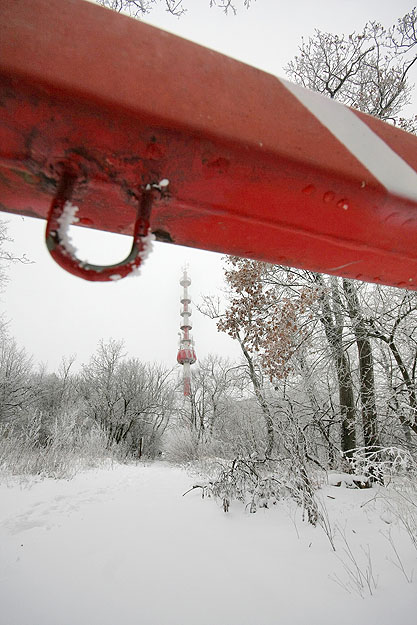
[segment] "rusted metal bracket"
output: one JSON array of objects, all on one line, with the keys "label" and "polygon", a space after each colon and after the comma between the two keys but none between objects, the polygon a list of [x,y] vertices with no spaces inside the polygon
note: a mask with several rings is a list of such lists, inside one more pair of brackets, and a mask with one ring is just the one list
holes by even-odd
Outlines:
[{"label": "rusted metal bracket", "polygon": [[142,190],[134,228],[132,249],[126,259],[118,263],[106,266],[92,264],[81,260],[76,257],[76,251],[69,239],[68,229],[72,223],[76,223],[78,219],[75,215],[79,209],[71,203],[77,175],[70,171],[65,171],[62,178],[57,194],[52,203],[47,222],[46,233],[46,244],[52,258],[65,270],[74,275],[89,281],[114,281],[136,272],[150,251],[151,242],[154,238],[150,231],[149,223],[152,205],[155,193],[154,188],[149,184]]}]

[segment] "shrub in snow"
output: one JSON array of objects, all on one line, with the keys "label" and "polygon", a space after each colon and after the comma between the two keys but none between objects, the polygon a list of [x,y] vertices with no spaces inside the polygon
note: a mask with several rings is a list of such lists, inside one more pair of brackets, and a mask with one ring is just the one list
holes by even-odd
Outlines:
[{"label": "shrub in snow", "polygon": [[164,457],[171,462],[180,463],[185,463],[194,461],[199,458],[199,439],[198,434],[195,430],[188,427],[179,427],[171,429],[167,434],[166,432],[163,450]]},{"label": "shrub in snow", "polygon": [[204,484],[196,484],[192,488],[201,488],[203,498],[213,496],[221,501],[224,511],[228,512],[232,501],[242,502],[250,512],[254,513],[260,508],[267,508],[271,505],[275,505],[279,500],[290,497],[301,507],[307,516],[308,522],[315,526],[320,521],[321,515],[314,494],[314,488],[311,480],[304,465],[290,460],[272,460],[266,459],[238,457],[227,463],[220,463],[220,468],[215,476]]},{"label": "shrub in snow", "polygon": [[394,476],[399,475],[403,475],[416,470],[416,463],[409,451],[405,449],[392,446],[374,449],[364,448],[358,448],[354,450],[351,459],[351,464],[354,474],[370,482],[386,483]]}]

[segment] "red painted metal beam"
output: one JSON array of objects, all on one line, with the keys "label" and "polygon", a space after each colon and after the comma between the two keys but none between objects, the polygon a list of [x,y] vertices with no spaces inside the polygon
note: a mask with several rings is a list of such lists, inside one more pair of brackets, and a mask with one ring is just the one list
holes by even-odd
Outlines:
[{"label": "red painted metal beam", "polygon": [[273,76],[149,26],[81,0],[0,0],[0,210],[46,218],[66,170],[77,177],[71,202],[78,206],[81,225],[115,232],[132,233],[143,188],[167,178],[169,185],[155,200],[150,219],[151,228],[159,240],[415,289],[417,284],[417,137],[292,86]]}]

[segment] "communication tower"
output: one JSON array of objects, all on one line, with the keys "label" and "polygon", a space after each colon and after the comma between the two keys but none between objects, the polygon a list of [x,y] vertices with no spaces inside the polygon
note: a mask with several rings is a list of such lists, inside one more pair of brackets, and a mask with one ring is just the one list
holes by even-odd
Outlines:
[{"label": "communication tower", "polygon": [[183,374],[184,396],[188,397],[191,393],[191,371],[190,366],[196,362],[196,357],[193,340],[190,335],[192,325],[190,320],[191,312],[190,306],[191,300],[189,296],[188,287],[192,284],[185,267],[182,276],[180,280],[180,284],[183,288],[181,299],[181,306],[180,343],[177,358],[178,363],[183,365]]}]

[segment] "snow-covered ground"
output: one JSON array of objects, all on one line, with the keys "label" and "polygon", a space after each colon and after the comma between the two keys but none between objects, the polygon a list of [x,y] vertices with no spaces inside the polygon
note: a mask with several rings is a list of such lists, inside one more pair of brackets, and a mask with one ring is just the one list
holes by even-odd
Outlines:
[{"label": "snow-covered ground", "polygon": [[[25,483],[9,478],[0,484],[0,625],[269,625],[415,625],[417,621],[417,553],[406,533],[398,527],[380,499],[372,500],[377,490],[351,490],[329,486],[323,489],[321,496],[326,503],[332,524],[337,524],[340,530],[336,537],[337,553],[333,552],[325,533],[302,522],[300,513],[289,502],[250,515],[241,505],[233,504],[227,515],[214,500],[202,500],[198,489],[181,496],[196,480],[182,469],[160,463],[152,465],[122,466],[83,472],[70,481],[28,479]],[[335,578],[349,587],[349,575],[340,558],[350,567],[343,536],[366,576],[369,562],[365,552],[369,551],[376,585],[372,597],[365,588],[363,599],[352,586],[350,594],[336,582]],[[415,581],[408,583],[387,537],[390,531],[406,574],[411,577],[413,568]]]}]

